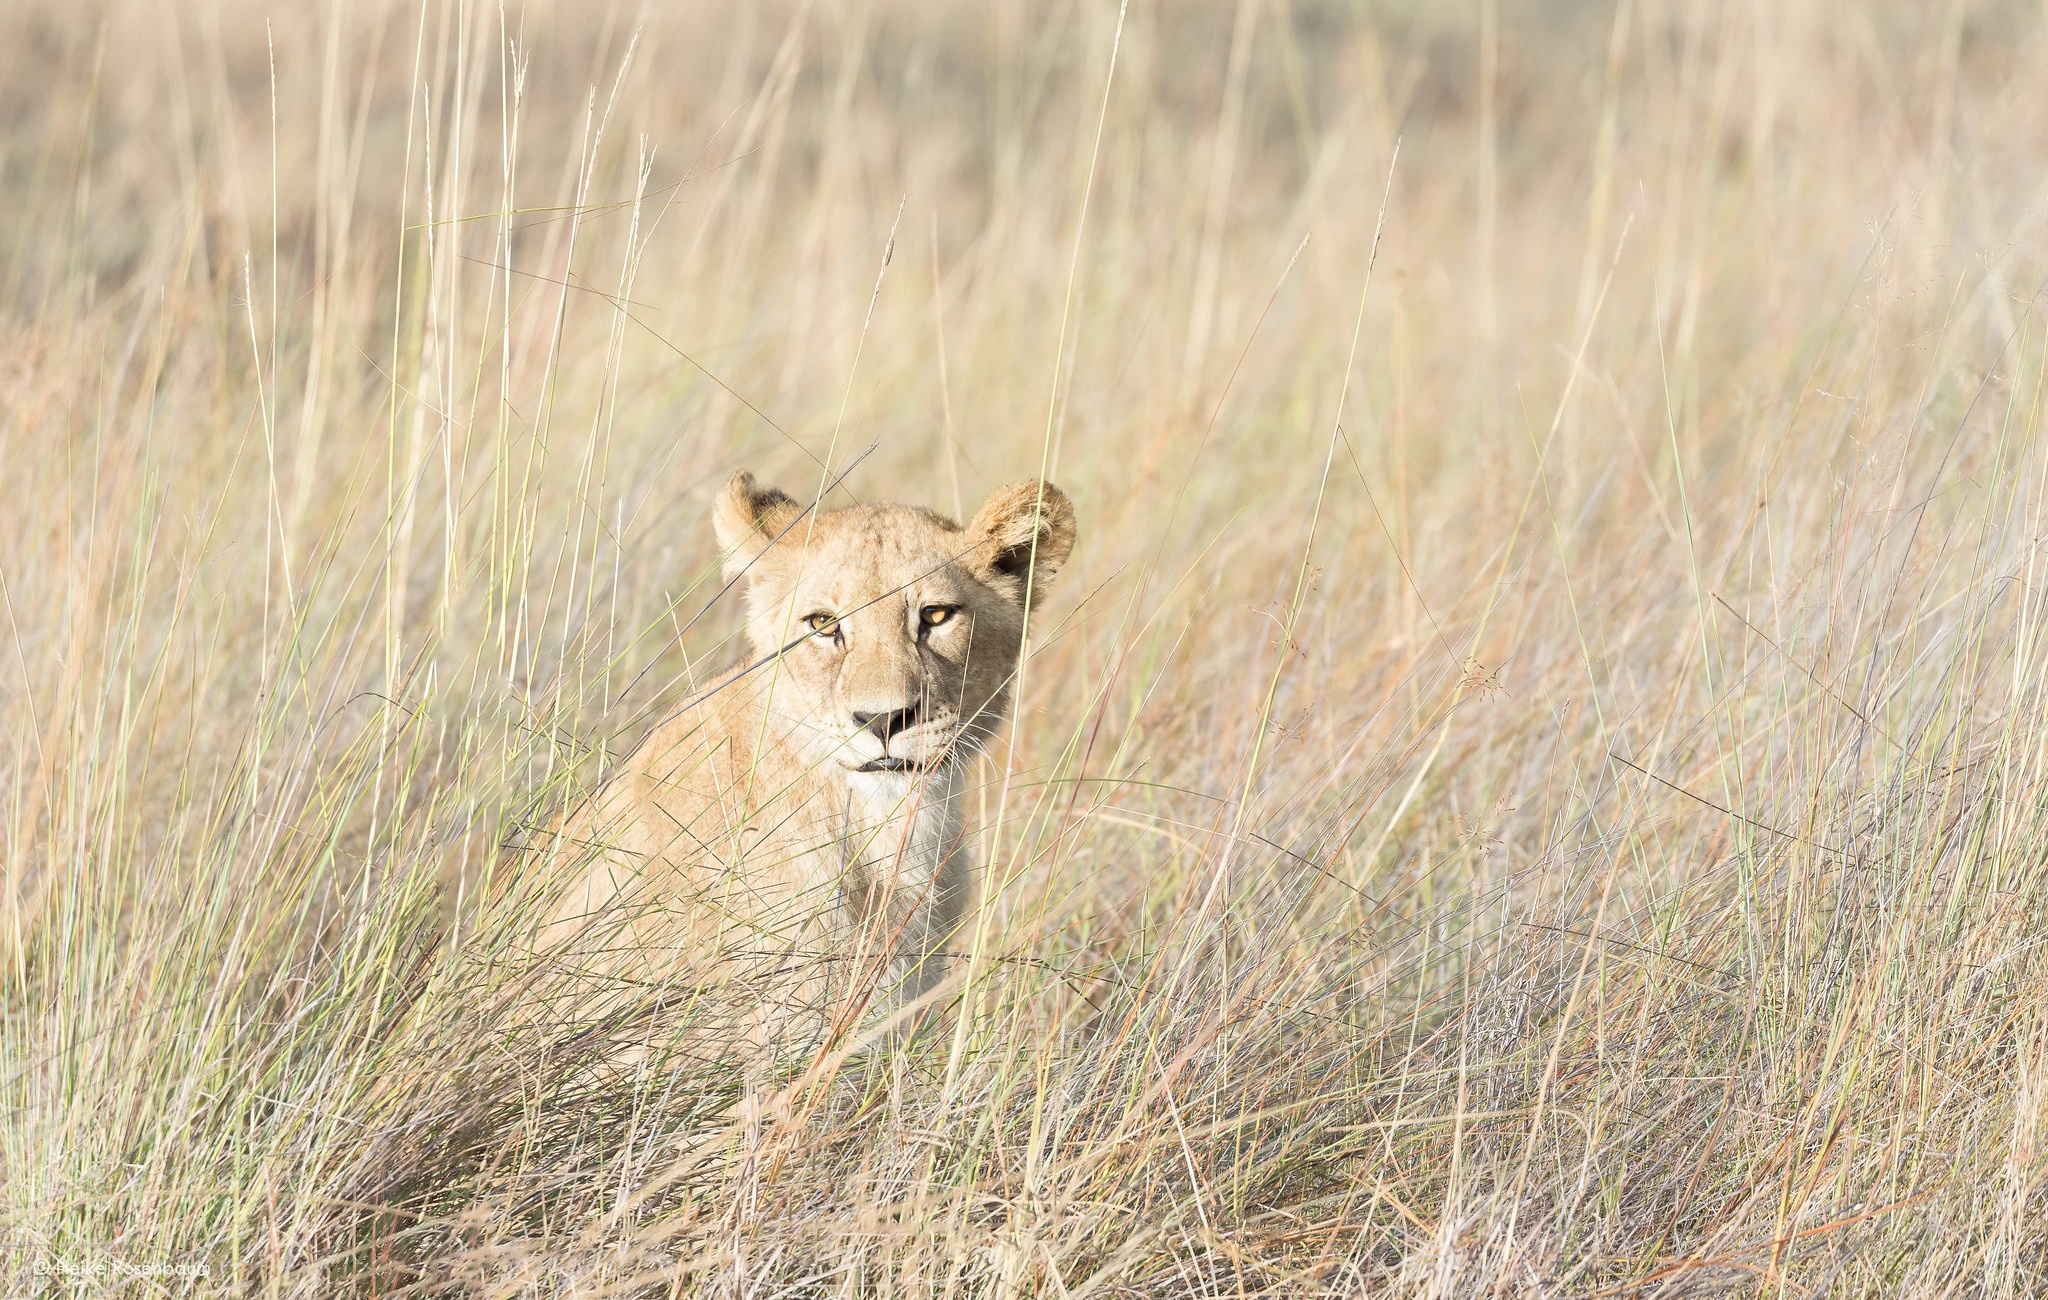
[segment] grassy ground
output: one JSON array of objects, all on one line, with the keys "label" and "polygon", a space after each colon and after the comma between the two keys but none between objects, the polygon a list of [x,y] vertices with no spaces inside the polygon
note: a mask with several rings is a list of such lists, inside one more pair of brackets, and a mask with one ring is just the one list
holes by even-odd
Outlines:
[{"label": "grassy ground", "polygon": [[[11,4],[0,19],[0,855],[0,1281],[8,1294],[1034,1295],[1976,1296],[2048,1293],[2048,571],[2042,14],[1999,2],[1131,3],[1024,3],[277,5]],[[729,1065],[604,1078],[566,1067],[516,1032],[522,987],[473,899],[515,841],[735,652],[704,506],[735,467],[801,488],[824,462],[857,494],[958,507],[1042,467],[1077,500],[1081,545],[1037,629],[1013,736],[986,759],[976,814],[986,882],[939,1036],[896,1059],[809,1071],[751,1126]]]}]

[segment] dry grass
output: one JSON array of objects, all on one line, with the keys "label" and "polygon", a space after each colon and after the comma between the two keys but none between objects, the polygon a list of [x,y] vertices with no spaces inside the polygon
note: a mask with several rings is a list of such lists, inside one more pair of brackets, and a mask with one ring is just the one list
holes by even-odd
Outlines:
[{"label": "dry grass", "polygon": [[[1030,1295],[1999,1295],[2048,1293],[2048,673],[2043,184],[2048,122],[2040,12],[1998,1],[1413,5],[1309,0],[1133,4],[1113,62],[1111,1],[613,6],[223,4],[12,4],[0,46],[0,367],[0,1274],[8,1293]],[[521,987],[487,917],[449,944],[444,877],[473,893],[524,822],[560,805],[732,650],[703,506],[736,466],[803,485],[829,460],[855,493],[955,505],[1046,465],[1081,509],[1080,551],[1038,630],[1012,743],[989,758],[979,823],[987,883],[941,1036],[901,1056],[809,1071],[748,1124],[728,1065],[598,1077],[515,1032]],[[1369,253],[1397,136],[1401,142],[1369,290]]]}]

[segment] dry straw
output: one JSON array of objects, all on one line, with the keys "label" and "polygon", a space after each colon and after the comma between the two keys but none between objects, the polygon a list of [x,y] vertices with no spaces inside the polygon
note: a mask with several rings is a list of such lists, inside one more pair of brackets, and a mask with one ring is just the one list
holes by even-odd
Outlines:
[{"label": "dry straw", "polygon": [[[2021,1295],[2048,1287],[2044,634],[2043,17],[2017,2],[1361,5],[1325,0],[937,3],[248,5],[11,5],[0,20],[0,856],[0,1290],[285,1295]],[[946,505],[1046,468],[1079,505],[1081,546],[1038,618],[1012,735],[982,760],[971,797],[985,883],[935,1034],[900,1054],[820,1048],[757,1105],[687,999],[622,1000],[614,1024],[547,1014],[520,948],[535,831],[738,651],[704,508],[736,467],[791,486]],[[618,1030],[666,1045],[623,1074],[591,1063]]]}]

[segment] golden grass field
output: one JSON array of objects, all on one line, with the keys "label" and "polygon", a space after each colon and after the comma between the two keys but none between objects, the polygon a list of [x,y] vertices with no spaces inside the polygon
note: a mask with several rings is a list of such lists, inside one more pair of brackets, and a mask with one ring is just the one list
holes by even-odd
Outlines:
[{"label": "golden grass field", "polygon": [[[5,1295],[990,1296],[1999,1296],[2048,1294],[2048,449],[2042,407],[2048,364],[2048,43],[2039,6],[1986,0],[1132,1],[874,0],[692,4],[16,3],[0,15],[0,1279]],[[900,1053],[817,1060],[755,1115],[732,1065],[595,1074],[529,1024],[487,895],[522,841],[738,649],[705,509],[737,467],[802,490],[829,465],[853,496],[959,508],[1042,469],[1076,500],[1081,542],[1037,622],[1013,730],[983,761],[975,812],[984,883],[934,1035]]]}]

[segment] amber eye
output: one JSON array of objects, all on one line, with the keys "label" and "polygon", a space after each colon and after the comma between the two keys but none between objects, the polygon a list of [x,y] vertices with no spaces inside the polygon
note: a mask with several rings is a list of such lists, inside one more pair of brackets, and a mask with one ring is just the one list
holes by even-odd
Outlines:
[{"label": "amber eye", "polygon": [[820,610],[806,616],[802,622],[815,634],[821,636],[835,635],[838,628],[838,621],[835,615]]},{"label": "amber eye", "polygon": [[958,613],[957,607],[942,605],[927,605],[921,611],[921,619],[924,627],[929,628],[940,626],[952,620]]}]

